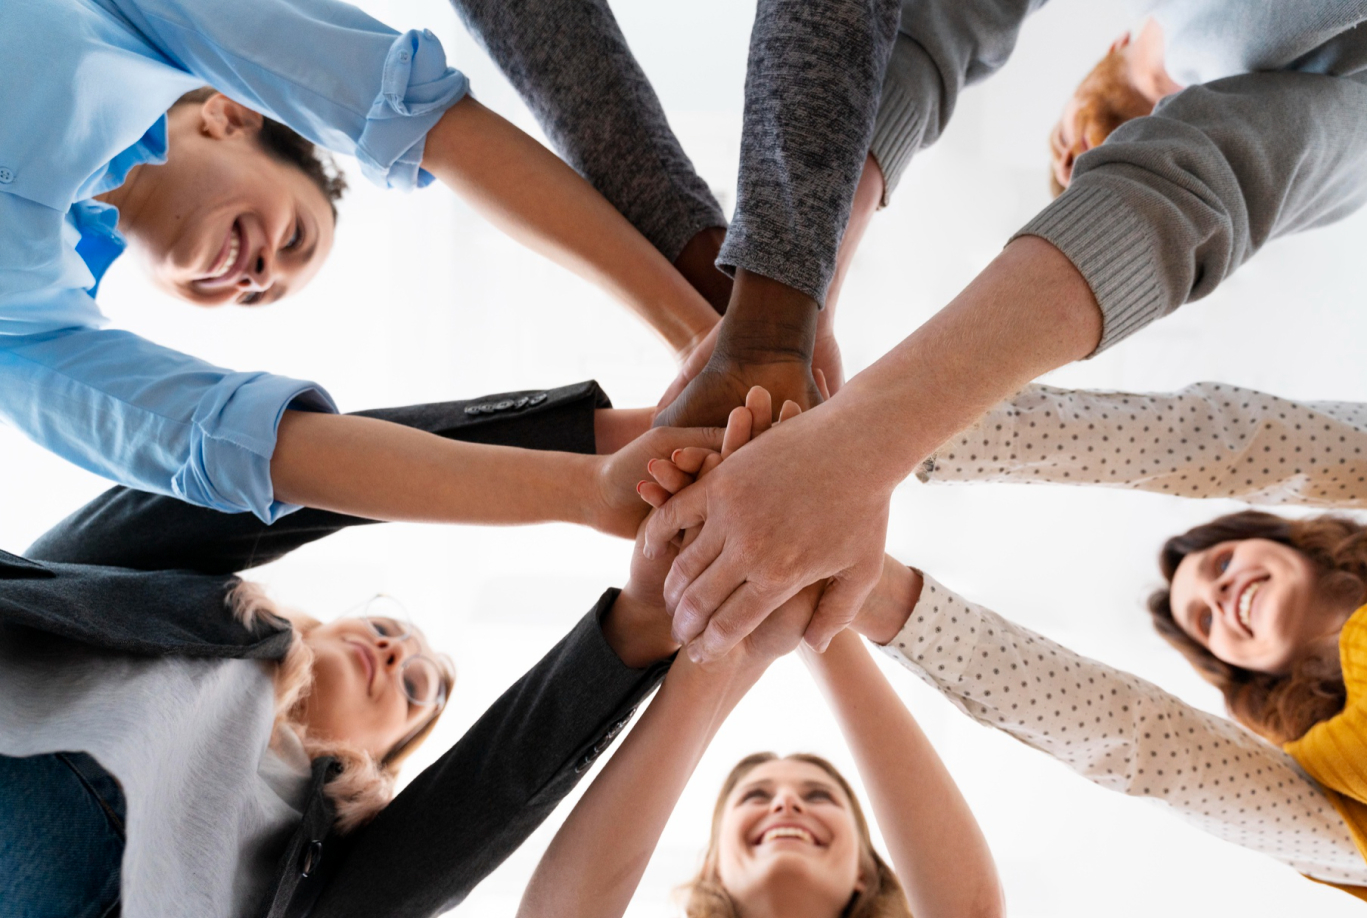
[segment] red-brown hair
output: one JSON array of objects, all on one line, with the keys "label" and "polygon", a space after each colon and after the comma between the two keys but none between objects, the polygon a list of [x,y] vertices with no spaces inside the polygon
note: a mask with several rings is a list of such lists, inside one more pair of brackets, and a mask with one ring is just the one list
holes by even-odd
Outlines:
[{"label": "red-brown hair", "polygon": [[1183,558],[1221,543],[1256,538],[1274,541],[1299,551],[1313,563],[1321,575],[1316,589],[1328,600],[1345,603],[1361,602],[1367,585],[1367,528],[1351,519],[1330,514],[1296,521],[1260,511],[1246,511],[1223,516],[1168,540],[1160,550],[1159,567],[1169,585],[1151,595],[1148,604],[1155,628],[1206,680],[1221,690],[1231,715],[1241,723],[1278,745],[1298,738],[1317,723],[1333,716],[1344,708],[1346,693],[1337,648],[1312,653],[1294,662],[1290,673],[1279,675],[1249,670],[1221,661],[1179,626],[1172,613],[1169,586]]}]

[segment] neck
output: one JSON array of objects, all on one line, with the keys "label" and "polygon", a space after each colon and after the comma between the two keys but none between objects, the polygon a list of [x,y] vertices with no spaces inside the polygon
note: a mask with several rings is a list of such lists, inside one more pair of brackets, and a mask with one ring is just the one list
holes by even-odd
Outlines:
[{"label": "neck", "polygon": [[149,201],[153,200],[155,182],[147,164],[139,164],[131,169],[121,185],[105,193],[94,196],[97,200],[115,207],[119,210],[118,228],[124,235],[133,236],[141,224],[140,217]]},{"label": "neck", "polygon": [[1129,63],[1131,80],[1137,91],[1155,105],[1162,98],[1180,91],[1183,87],[1171,78],[1165,68],[1165,40],[1162,29],[1156,20],[1149,18],[1145,22],[1126,50]]},{"label": "neck", "polygon": [[842,906],[833,906],[827,902],[821,902],[803,883],[764,883],[764,888],[753,891],[743,903],[737,902],[737,911],[741,918],[839,918]]}]

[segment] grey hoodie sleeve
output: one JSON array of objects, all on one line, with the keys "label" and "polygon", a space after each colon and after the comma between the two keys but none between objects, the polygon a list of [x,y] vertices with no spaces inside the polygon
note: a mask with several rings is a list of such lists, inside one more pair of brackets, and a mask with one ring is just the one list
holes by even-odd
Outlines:
[{"label": "grey hoodie sleeve", "polygon": [[1102,145],[1078,159],[1070,188],[1017,234],[1041,236],[1062,251],[1086,278],[1103,312],[1104,332],[1097,353],[1188,302],[1207,295],[1271,238],[1338,220],[1360,207],[1367,192],[1367,75],[1339,77],[1293,72],[1246,74],[1190,87],[1160,103],[1152,116],[1126,122]]}]

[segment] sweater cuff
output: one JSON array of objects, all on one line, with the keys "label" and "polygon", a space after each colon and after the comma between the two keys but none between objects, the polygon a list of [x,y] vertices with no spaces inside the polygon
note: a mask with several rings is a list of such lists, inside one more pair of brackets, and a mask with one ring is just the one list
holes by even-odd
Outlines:
[{"label": "sweater cuff", "polygon": [[1050,242],[1069,259],[1086,280],[1102,311],[1103,335],[1092,357],[1169,312],[1158,271],[1157,247],[1145,224],[1121,196],[1106,188],[1075,184],[1011,238],[1032,235]]},{"label": "sweater cuff", "polygon": [[880,207],[886,207],[912,158],[922,144],[926,121],[925,113],[907,87],[938,85],[938,74],[924,74],[926,55],[915,42],[899,34],[885,73],[880,102],[869,152],[878,164],[885,180]]}]

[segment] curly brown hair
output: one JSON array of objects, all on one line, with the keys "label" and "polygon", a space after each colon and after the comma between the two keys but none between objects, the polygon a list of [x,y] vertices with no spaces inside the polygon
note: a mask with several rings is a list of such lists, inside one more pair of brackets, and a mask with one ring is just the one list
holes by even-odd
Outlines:
[{"label": "curly brown hair", "polygon": [[1156,630],[1187,659],[1202,677],[1221,691],[1233,718],[1278,745],[1298,739],[1315,724],[1339,713],[1345,705],[1346,693],[1337,648],[1328,648],[1295,661],[1289,673],[1280,675],[1249,670],[1223,662],[1178,626],[1171,608],[1170,585],[1177,568],[1186,556],[1224,542],[1258,538],[1277,542],[1305,554],[1321,574],[1316,588],[1327,600],[1360,604],[1367,589],[1367,528],[1349,518],[1329,514],[1296,521],[1259,511],[1246,511],[1223,516],[1169,539],[1160,550],[1159,566],[1168,585],[1149,596],[1148,607]]},{"label": "curly brown hair", "polygon": [[[911,918],[911,912],[904,892],[892,869],[874,849],[867,822],[857,798],[846,780],[828,760],[813,754],[795,753],[781,759],[807,763],[822,769],[838,784],[850,802],[860,841],[860,875],[866,880],[864,889],[853,894],[840,918]],[[781,758],[772,752],[758,752],[745,757],[732,769],[723,784],[714,807],[710,839],[703,865],[695,878],[681,888],[686,895],[686,918],[739,918],[739,912],[733,900],[721,883],[718,872],[720,828],[727,800],[739,782],[755,767]]]},{"label": "curly brown hair", "polygon": [[[256,139],[265,152],[279,161],[300,169],[322,193],[329,204],[335,223],[338,213],[336,205],[348,187],[334,160],[315,145],[287,126],[263,116],[263,122]],[[206,86],[189,92],[178,98],[171,108],[189,104],[202,104],[219,93],[214,88]]]}]

